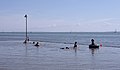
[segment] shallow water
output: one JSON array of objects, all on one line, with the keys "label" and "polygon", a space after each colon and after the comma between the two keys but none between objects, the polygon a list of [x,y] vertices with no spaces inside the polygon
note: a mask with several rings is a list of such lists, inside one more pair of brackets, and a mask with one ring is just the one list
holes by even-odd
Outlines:
[{"label": "shallow water", "polygon": [[36,47],[32,44],[26,44],[26,45],[21,41],[0,41],[0,70],[120,70],[120,50],[119,48],[105,47],[101,47],[93,52],[90,49],[89,50],[87,45],[78,45],[78,47],[77,51],[76,51],[72,49],[64,50],[58,48],[65,47],[70,47],[74,46],[71,44],[53,43],[46,42],[42,42],[40,43],[40,47]]},{"label": "shallow water", "polygon": [[[30,32],[29,31],[28,36],[31,41],[39,41],[53,43],[57,43],[68,44],[72,44],[76,41],[77,41],[79,45],[89,45],[91,41],[90,41],[92,38],[95,39],[95,43],[100,44],[101,44],[106,47],[113,47],[120,48],[120,32],[115,33],[113,32]],[[0,32],[0,41],[20,41],[25,39],[25,32]]]}]

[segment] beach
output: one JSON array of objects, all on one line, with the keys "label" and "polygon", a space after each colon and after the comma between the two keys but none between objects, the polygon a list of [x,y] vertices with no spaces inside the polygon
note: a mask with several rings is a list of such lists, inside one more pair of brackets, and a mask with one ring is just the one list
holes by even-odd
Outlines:
[{"label": "beach", "polygon": [[94,54],[88,47],[88,45],[78,45],[77,51],[76,51],[73,49],[59,49],[62,47],[71,47],[74,45],[72,44],[54,43],[44,42],[40,42],[40,46],[38,48],[36,47],[32,44],[23,44],[23,42],[21,41],[0,41],[0,70],[119,70],[120,68],[120,58],[120,48],[106,47],[101,47],[98,49],[94,50]]},{"label": "beach", "polygon": [[120,0],[0,0],[0,70],[120,70],[120,15]]}]

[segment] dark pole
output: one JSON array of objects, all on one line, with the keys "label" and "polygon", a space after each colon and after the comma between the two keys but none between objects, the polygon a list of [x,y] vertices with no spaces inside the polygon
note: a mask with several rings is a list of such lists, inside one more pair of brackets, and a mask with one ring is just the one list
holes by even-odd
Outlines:
[{"label": "dark pole", "polygon": [[27,15],[25,15],[26,21],[26,42],[27,40]]}]

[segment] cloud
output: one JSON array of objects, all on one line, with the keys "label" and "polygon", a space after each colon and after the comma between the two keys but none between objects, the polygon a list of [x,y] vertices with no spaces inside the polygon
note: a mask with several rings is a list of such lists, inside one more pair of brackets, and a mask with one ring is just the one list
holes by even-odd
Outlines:
[{"label": "cloud", "polygon": [[[97,24],[102,23],[111,22],[116,21],[120,20],[120,18],[107,18],[103,19],[99,19],[89,20],[85,20],[81,22],[85,24],[85,23],[88,24],[86,23],[92,24],[96,23],[95,24],[99,23]],[[120,22],[120,21],[119,21],[119,22]]]}]

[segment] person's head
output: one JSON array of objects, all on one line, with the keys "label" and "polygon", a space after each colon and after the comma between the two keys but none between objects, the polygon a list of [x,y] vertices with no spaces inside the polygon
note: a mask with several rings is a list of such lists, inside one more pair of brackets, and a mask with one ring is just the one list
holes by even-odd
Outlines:
[{"label": "person's head", "polygon": [[94,39],[91,39],[91,42],[94,42]]},{"label": "person's head", "polygon": [[35,44],[35,42],[32,43]]},{"label": "person's head", "polygon": [[91,39],[92,45],[94,45],[94,39]]},{"label": "person's head", "polygon": [[74,43],[77,44],[77,42]]}]

